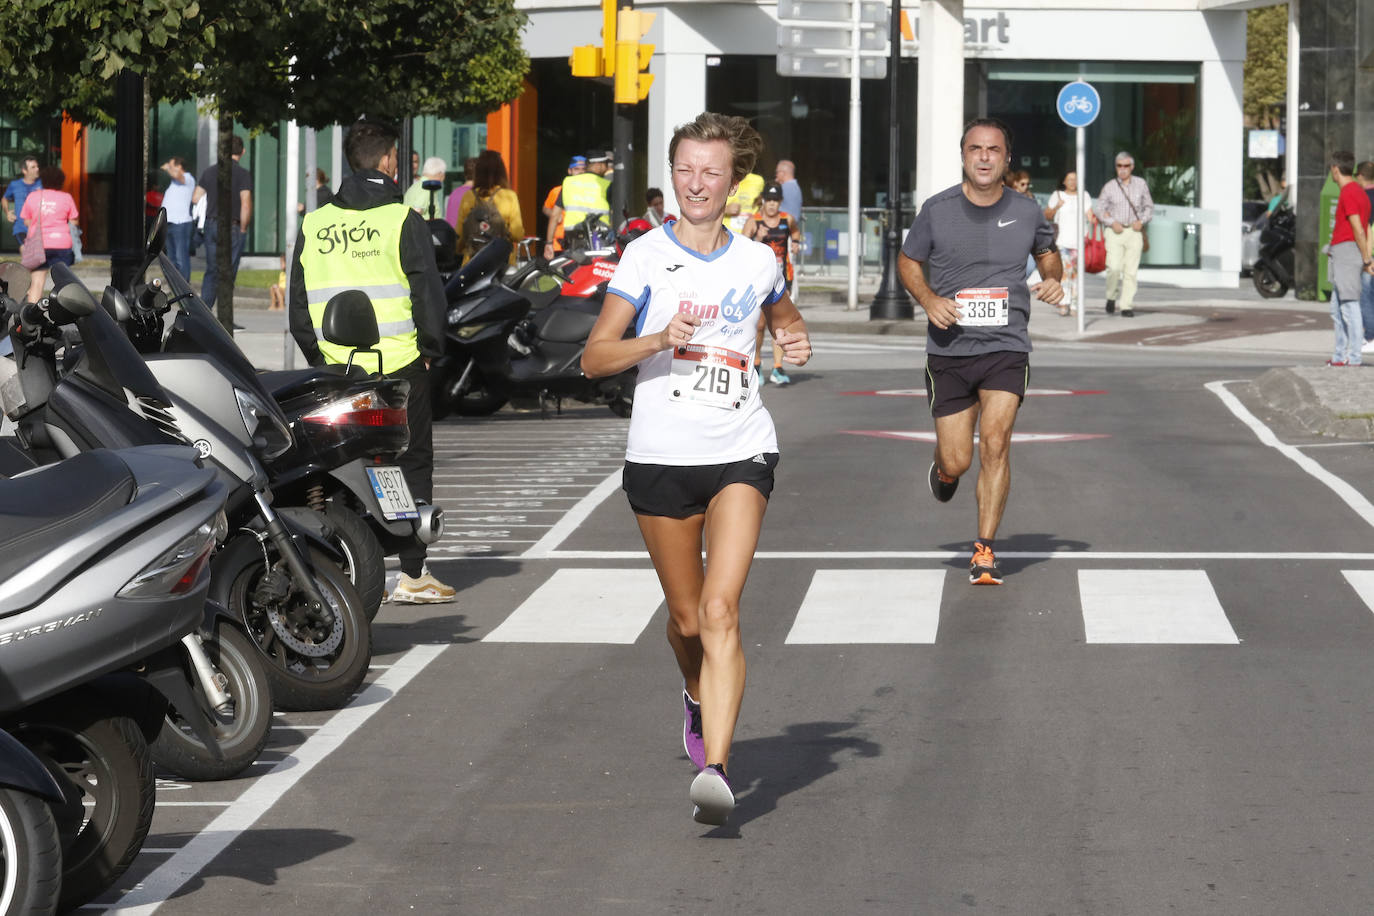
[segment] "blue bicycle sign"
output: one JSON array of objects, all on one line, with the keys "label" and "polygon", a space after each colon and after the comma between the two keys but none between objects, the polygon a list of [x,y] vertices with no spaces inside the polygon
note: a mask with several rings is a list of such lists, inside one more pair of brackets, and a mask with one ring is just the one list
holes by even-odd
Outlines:
[{"label": "blue bicycle sign", "polygon": [[1067,84],[1061,88],[1057,98],[1056,107],[1060,117],[1067,125],[1077,128],[1085,127],[1092,123],[1098,115],[1101,107],[1100,97],[1097,91],[1091,84],[1079,80]]}]

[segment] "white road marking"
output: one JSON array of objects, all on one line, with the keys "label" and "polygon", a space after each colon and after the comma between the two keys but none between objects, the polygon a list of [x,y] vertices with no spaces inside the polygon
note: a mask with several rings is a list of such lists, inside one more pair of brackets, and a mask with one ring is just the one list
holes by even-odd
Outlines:
[{"label": "white road marking", "polygon": [[1226,617],[1206,573],[1200,570],[1092,570],[1078,571],[1081,606],[1087,644],[1238,644],[1239,640]]},{"label": "white road marking", "polygon": [[[1166,552],[1099,551],[1006,551],[998,549],[997,557],[1040,560],[1187,561],[1228,560],[1374,562],[1374,552],[1275,552],[1265,551],[1243,552],[1188,551]],[[874,551],[759,551],[754,556],[754,560],[808,560],[831,561],[881,559],[916,560],[934,560],[969,559],[970,550],[954,551],[937,550],[923,551]],[[543,555],[540,559],[633,561],[649,559],[646,550],[555,550]],[[515,557],[509,559],[522,560],[526,557]]]},{"label": "white road marking", "polygon": [[[1012,442],[1021,444],[1030,443],[1078,441],[1105,438],[1109,438],[1110,434],[1070,433],[1026,433],[1013,431]],[[844,434],[935,443],[937,434],[932,430],[901,431],[877,430],[842,430]],[[973,437],[976,444],[981,440],[976,432]]]},{"label": "white road marking", "polygon": [[320,762],[337,749],[445,649],[447,645],[421,645],[411,649],[394,664],[393,668],[366,687],[277,767],[260,777],[220,814],[166,861],[153,870],[134,890],[120,899],[117,908],[120,912],[141,916],[152,913],[248,829]]},{"label": "white road marking", "polygon": [[932,644],[936,641],[945,570],[869,570],[817,570],[785,641],[789,644]]},{"label": "white road marking", "polygon": [[1367,606],[1374,612],[1374,570],[1342,570],[1343,575]]},{"label": "white road marking", "polygon": [[546,556],[571,535],[608,496],[619,488],[622,480],[622,471],[618,469],[606,477],[554,524],[546,534],[522,555],[523,558],[532,559]]},{"label": "white road marking", "polygon": [[559,569],[494,630],[482,639],[486,642],[634,644],[663,600],[662,589],[653,569]]},{"label": "white road marking", "polygon": [[1227,381],[1214,381],[1206,383],[1205,387],[1219,397],[1224,405],[1239,419],[1253,431],[1262,444],[1272,447],[1291,460],[1306,472],[1327,486],[1361,518],[1369,525],[1374,526],[1374,505],[1352,486],[1344,480],[1331,473],[1296,447],[1281,442],[1273,432],[1257,418],[1230,392],[1226,389]]}]

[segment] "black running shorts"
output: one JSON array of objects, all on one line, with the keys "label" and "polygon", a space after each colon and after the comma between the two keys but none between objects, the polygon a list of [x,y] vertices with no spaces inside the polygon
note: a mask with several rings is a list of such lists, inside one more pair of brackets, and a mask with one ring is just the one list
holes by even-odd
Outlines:
[{"label": "black running shorts", "polygon": [[1029,380],[1029,354],[1025,352],[1001,351],[964,357],[957,357],[931,354],[927,356],[926,385],[931,413],[936,418],[956,414],[977,403],[979,390],[999,390],[1014,393],[1023,401]]},{"label": "black running shorts", "polygon": [[724,464],[697,466],[674,466],[626,462],[623,474],[623,484],[630,506],[636,514],[677,518],[681,519],[704,513],[711,500],[729,484],[744,483],[757,488],[767,500],[774,486],[774,471],[780,459],[779,453],[763,453],[751,458]]}]

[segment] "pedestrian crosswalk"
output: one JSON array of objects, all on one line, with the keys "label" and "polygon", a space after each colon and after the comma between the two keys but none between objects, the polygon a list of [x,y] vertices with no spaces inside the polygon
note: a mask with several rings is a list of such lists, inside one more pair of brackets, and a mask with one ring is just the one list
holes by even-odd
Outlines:
[{"label": "pedestrian crosswalk", "polygon": [[[800,604],[791,610],[792,621],[783,642],[788,645],[933,645],[941,642],[941,617],[955,589],[969,589],[962,569],[815,569]],[[1093,645],[1241,645],[1243,640],[1227,613],[1207,571],[1199,569],[1091,569],[1078,569],[1074,575],[1082,629],[1067,628],[1066,639]],[[663,595],[653,569],[639,568],[559,568],[481,641],[493,643],[634,644],[663,607]],[[1341,571],[1356,599],[1374,613],[1374,569]],[[1030,597],[1009,587],[993,593],[1006,596],[1009,610],[1022,606]],[[786,611],[775,606],[770,617]]]}]

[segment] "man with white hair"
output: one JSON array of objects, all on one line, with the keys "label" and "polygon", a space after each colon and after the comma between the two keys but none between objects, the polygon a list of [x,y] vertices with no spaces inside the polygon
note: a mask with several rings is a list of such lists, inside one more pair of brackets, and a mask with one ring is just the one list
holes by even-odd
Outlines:
[{"label": "man with white hair", "polygon": [[[442,188],[446,173],[446,162],[441,158],[432,156],[424,160],[421,169],[421,173],[406,191],[403,200],[404,204],[419,213],[426,219],[443,217],[445,210],[444,194]],[[431,192],[423,189],[424,180],[438,180],[442,187],[431,196]],[[433,211],[431,214],[431,199],[433,203]]]},{"label": "man with white hair", "polygon": [[1142,254],[1147,244],[1145,232],[1153,212],[1153,202],[1146,180],[1132,174],[1135,162],[1130,153],[1123,151],[1115,156],[1115,178],[1105,184],[1094,205],[1095,214],[1110,230],[1106,235],[1106,312],[1111,314],[1119,303],[1123,317],[1134,317],[1133,303],[1137,285],[1137,273]]}]

